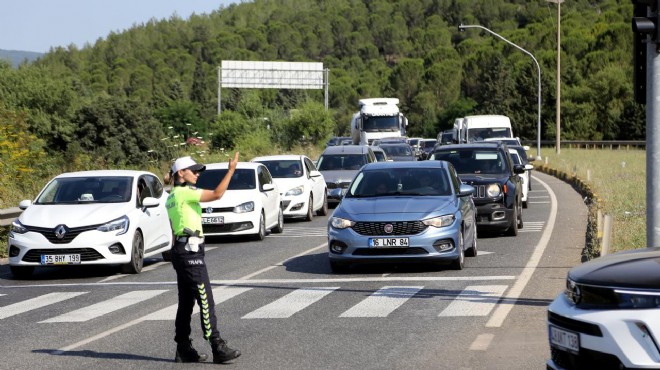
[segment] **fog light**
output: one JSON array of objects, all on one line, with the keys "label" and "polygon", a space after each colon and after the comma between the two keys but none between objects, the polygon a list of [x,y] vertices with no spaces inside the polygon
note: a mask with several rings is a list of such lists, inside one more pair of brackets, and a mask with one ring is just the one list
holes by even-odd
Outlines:
[{"label": "fog light", "polygon": [[500,220],[505,218],[505,212],[501,211],[495,211],[497,212],[493,212],[492,217],[493,220]]},{"label": "fog light", "polygon": [[113,254],[125,254],[125,251],[123,247],[120,243],[115,243],[117,244],[114,244],[109,247],[108,246],[109,251]]},{"label": "fog light", "polygon": [[9,249],[9,254],[8,252],[9,257],[17,257],[20,253],[20,249],[17,247],[13,245],[11,245]]},{"label": "fog light", "polygon": [[442,239],[444,240],[439,240],[434,242],[433,245],[434,249],[438,252],[442,252],[447,251],[453,249],[454,245],[451,239]]},{"label": "fog light", "polygon": [[338,241],[333,241],[330,247],[330,251],[336,254],[343,254],[346,249],[347,249],[347,245],[345,243]]},{"label": "fog light", "polygon": [[290,211],[296,211],[302,209],[302,208],[304,204],[305,203],[300,203],[293,205],[290,209]]}]

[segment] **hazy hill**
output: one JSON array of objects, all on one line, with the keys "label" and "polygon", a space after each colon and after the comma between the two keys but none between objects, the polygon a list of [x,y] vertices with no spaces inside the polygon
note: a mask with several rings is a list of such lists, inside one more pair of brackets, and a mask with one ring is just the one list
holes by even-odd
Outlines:
[{"label": "hazy hill", "polygon": [[35,60],[43,55],[43,53],[33,52],[28,51],[6,50],[0,49],[0,59],[4,59],[10,61],[13,66],[16,67],[21,63],[26,60],[30,62]]}]

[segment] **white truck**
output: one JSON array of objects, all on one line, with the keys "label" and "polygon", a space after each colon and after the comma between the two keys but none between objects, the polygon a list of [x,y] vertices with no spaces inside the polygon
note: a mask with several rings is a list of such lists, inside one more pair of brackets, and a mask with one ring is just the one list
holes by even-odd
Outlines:
[{"label": "white truck", "polygon": [[353,144],[362,145],[371,145],[374,139],[380,139],[392,137],[405,137],[408,120],[399,110],[399,99],[395,98],[370,98],[359,100],[359,104],[360,110],[353,115],[351,122],[351,129]]},{"label": "white truck", "polygon": [[453,134],[454,141],[457,143],[467,143],[475,141],[480,141],[489,138],[514,138],[510,120],[508,117],[501,115],[474,115],[456,119],[454,123]]}]

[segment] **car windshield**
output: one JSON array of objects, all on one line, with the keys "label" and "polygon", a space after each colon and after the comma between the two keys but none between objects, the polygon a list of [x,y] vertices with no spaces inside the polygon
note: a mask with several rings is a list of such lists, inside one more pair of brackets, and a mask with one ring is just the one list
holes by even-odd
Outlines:
[{"label": "car windshield", "polygon": [[364,118],[363,126],[364,132],[390,132],[399,131],[399,116],[368,116]]},{"label": "car windshield", "polygon": [[366,162],[365,156],[361,154],[330,154],[326,155],[322,155],[319,159],[317,165],[318,171],[346,170],[359,170]]},{"label": "car windshield", "polygon": [[48,184],[34,204],[69,204],[92,203],[118,203],[130,201],[133,177],[128,176],[97,176],[93,177],[71,177],[57,178]]},{"label": "car windshield", "polygon": [[517,152],[516,151],[512,151],[511,154],[512,160],[514,164],[514,165],[518,165],[522,164],[519,156]]},{"label": "car windshield", "polygon": [[424,143],[424,147],[425,149],[432,148],[434,147],[437,141],[438,140],[425,140]]},{"label": "car windshield", "polygon": [[257,161],[263,164],[267,167],[273,178],[297,178],[303,176],[301,161],[296,159],[297,160],[273,160]]},{"label": "car windshield", "polygon": [[433,153],[432,159],[437,160],[444,160],[453,164],[457,172],[461,174],[502,174],[509,170],[506,162],[499,150],[489,149],[465,148],[466,149],[440,150]]},{"label": "car windshield", "polygon": [[374,151],[374,154],[377,160],[377,161],[382,162],[386,161],[385,153],[380,151]]},{"label": "car windshield", "polygon": [[406,144],[404,145],[382,145],[380,146],[385,152],[389,157],[398,156],[411,156],[413,155],[411,146]]},{"label": "car windshield", "polygon": [[[232,177],[227,190],[243,190],[256,189],[255,170],[253,169],[236,169]],[[196,186],[199,188],[210,190],[214,190],[227,173],[228,169],[207,169],[201,173],[197,181]]]},{"label": "car windshield", "polygon": [[350,188],[345,196],[348,198],[397,196],[405,195],[414,196],[446,196],[452,194],[450,184],[445,171],[440,169],[424,168],[395,168],[397,169],[379,170],[372,170],[360,172],[352,183]]}]

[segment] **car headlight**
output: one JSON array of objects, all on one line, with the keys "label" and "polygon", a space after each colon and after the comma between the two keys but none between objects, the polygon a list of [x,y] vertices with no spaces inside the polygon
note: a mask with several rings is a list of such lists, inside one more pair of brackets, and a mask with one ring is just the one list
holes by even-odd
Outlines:
[{"label": "car headlight", "polygon": [[235,213],[245,213],[254,211],[254,203],[255,202],[251,201],[239,205],[235,207],[231,210]]},{"label": "car headlight", "polygon": [[285,196],[296,196],[302,194],[304,190],[304,186],[302,185],[300,186],[298,186],[289,190],[285,193]]},{"label": "car headlight", "polygon": [[639,309],[656,308],[660,307],[660,293],[656,292],[644,292],[638,291],[618,290],[614,290],[614,292],[618,302],[619,309]]},{"label": "car headlight", "polygon": [[330,222],[330,223],[333,228],[339,229],[343,229],[351,227],[355,224],[355,222],[350,220],[337,217],[331,217]]},{"label": "car headlight", "polygon": [[123,216],[119,218],[102,225],[97,228],[98,231],[107,232],[114,231],[118,231],[117,235],[121,235],[127,232],[129,228],[129,224],[130,224],[128,216]]},{"label": "car headlight", "polygon": [[28,229],[21,224],[19,220],[14,220],[11,225],[10,232],[10,235],[8,236],[12,236],[11,234],[14,233],[19,234],[23,234],[29,231],[28,230]]},{"label": "car headlight", "polygon": [[424,220],[422,220],[423,225],[432,226],[438,228],[444,227],[452,225],[456,217],[452,214],[448,215],[445,215]]},{"label": "car headlight", "polygon": [[496,197],[500,195],[501,194],[501,190],[499,185],[497,184],[489,184],[486,190],[489,197]]}]

